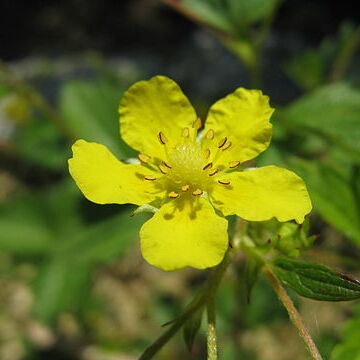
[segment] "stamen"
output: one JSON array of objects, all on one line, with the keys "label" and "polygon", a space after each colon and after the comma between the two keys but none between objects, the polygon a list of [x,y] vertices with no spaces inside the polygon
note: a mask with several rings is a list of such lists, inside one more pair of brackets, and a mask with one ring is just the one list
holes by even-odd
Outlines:
[{"label": "stamen", "polygon": [[190,133],[188,128],[184,128],[182,132],[182,136],[185,137],[189,137],[189,135]]},{"label": "stamen", "polygon": [[227,137],[224,138],[224,139],[219,142],[218,147],[220,149],[225,145],[227,141]]},{"label": "stamen", "polygon": [[179,197],[179,194],[173,191],[169,193],[168,196],[170,198],[175,199]]},{"label": "stamen", "polygon": [[213,163],[211,162],[209,163],[203,167],[203,171],[204,170],[211,168],[213,165]]},{"label": "stamen", "polygon": [[164,161],[162,161],[162,164],[166,166],[167,168],[171,169],[172,167],[172,166]]},{"label": "stamen", "polygon": [[167,139],[165,135],[160,131],[158,134],[158,138],[161,144],[164,145],[165,145],[168,140]]},{"label": "stamen", "polygon": [[240,163],[240,161],[231,161],[233,162],[229,162],[229,167],[232,168],[236,168]]},{"label": "stamen", "polygon": [[228,149],[232,146],[232,142],[230,140],[224,148],[222,148],[222,151],[224,151]]},{"label": "stamen", "polygon": [[215,169],[215,170],[207,175],[212,176],[213,176],[217,174],[219,170],[217,169]]},{"label": "stamen", "polygon": [[143,163],[148,163],[150,159],[150,156],[143,154],[139,153],[138,155],[138,159]]},{"label": "stamen", "polygon": [[190,186],[188,185],[184,185],[183,187],[182,185],[181,191],[183,192],[187,192],[189,190]]},{"label": "stamen", "polygon": [[194,196],[199,196],[203,194],[203,191],[200,189],[198,189],[192,192],[193,197]]},{"label": "stamen", "polygon": [[198,118],[193,122],[192,127],[196,129],[194,130],[199,130],[201,128],[202,124],[201,118]]},{"label": "stamen", "polygon": [[156,179],[156,177],[150,176],[145,176],[144,179],[150,181],[155,181]]},{"label": "stamen", "polygon": [[230,183],[230,181],[226,180],[218,180],[218,183],[224,185],[229,185]]},{"label": "stamen", "polygon": [[161,173],[163,174],[167,174],[167,170],[164,166],[160,164],[160,165],[157,166]]},{"label": "stamen", "polygon": [[209,158],[211,153],[210,149],[206,149],[205,152],[205,158],[208,159]]},{"label": "stamen", "polygon": [[214,132],[211,128],[209,131],[208,129],[208,133],[207,131],[205,138],[206,136],[206,139],[211,140],[214,138]]}]

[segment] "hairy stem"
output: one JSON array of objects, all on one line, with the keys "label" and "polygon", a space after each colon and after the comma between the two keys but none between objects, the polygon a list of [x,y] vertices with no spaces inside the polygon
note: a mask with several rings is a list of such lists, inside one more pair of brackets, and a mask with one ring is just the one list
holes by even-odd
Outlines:
[{"label": "hairy stem", "polygon": [[208,319],[207,336],[207,360],[217,360],[217,346],[216,325],[216,321],[215,302],[214,295],[216,294],[209,294],[209,297],[207,303],[207,315]]},{"label": "hairy stem", "polygon": [[[200,308],[208,303],[210,297],[214,296],[226,270],[230,263],[233,256],[232,250],[228,249],[222,262],[213,270],[205,288],[198,294],[188,306],[186,311],[175,320],[166,332],[162,335],[151,345],[144,352],[139,358],[139,360],[149,360],[178,332],[188,319]],[[209,358],[215,360],[216,358]]]},{"label": "hairy stem", "polygon": [[304,341],[311,355],[314,360],[322,360],[321,354],[319,352],[314,342],[304,324],[300,315],[294,305],[292,301],[276,277],[268,267],[265,267],[265,274],[269,279],[275,292],[280,300],[283,304],[287,311],[291,320],[297,329],[301,337]]}]

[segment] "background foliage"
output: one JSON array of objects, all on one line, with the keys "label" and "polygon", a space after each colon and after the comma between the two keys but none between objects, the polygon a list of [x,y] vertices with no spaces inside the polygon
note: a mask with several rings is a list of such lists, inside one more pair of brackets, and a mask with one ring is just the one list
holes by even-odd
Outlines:
[{"label": "background foliage", "polygon": [[[308,232],[312,237],[310,243],[300,234],[295,247],[286,237],[291,228],[281,229],[275,246],[285,254],[297,257],[302,248],[302,260],[321,262],[344,273],[359,274],[360,224],[360,37],[359,16],[352,11],[351,4],[330,4],[326,1],[232,0],[171,0],[163,1],[138,0],[120,2],[80,1],[15,3],[2,11],[1,32],[5,38],[0,54],[3,60],[0,66],[0,360],[50,359],[112,360],[136,359],[161,331],[160,325],[176,317],[206,278],[206,272],[188,269],[168,274],[145,264],[139,254],[137,236],[146,215],[129,216],[133,210],[131,206],[95,205],[85,200],[69,177],[67,166],[71,144],[77,137],[105,144],[122,160],[135,155],[119,137],[117,106],[122,93],[133,82],[160,73],[174,78],[191,98],[200,115],[204,117],[210,104],[240,86],[261,88],[269,96],[276,111],[273,117],[274,133],[272,145],[257,161],[255,165],[275,164],[293,169],[305,179],[314,204]],[[249,304],[246,294],[252,287],[252,274],[246,274],[247,290],[243,286],[245,261],[240,257],[221,285],[217,303],[222,359],[306,359],[301,343],[267,282],[261,277],[252,290]],[[360,309],[357,303],[319,303],[291,293],[324,357],[333,360],[353,360],[360,356]],[[158,359],[204,358],[204,330],[194,342],[193,334],[200,325],[198,315],[184,332],[191,354],[178,336],[158,355]],[[291,283],[284,264],[278,264],[284,278]],[[265,242],[267,231],[273,223],[261,224]]]}]

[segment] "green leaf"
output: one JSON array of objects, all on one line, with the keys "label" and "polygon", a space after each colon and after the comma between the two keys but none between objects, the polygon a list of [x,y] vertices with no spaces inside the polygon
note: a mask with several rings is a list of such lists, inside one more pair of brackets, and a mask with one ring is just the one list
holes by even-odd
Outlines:
[{"label": "green leaf", "polygon": [[84,228],[79,232],[74,234],[71,241],[64,242],[62,247],[58,250],[65,257],[70,257],[75,256],[77,263],[94,264],[107,262],[125,253],[131,243],[137,239],[140,227],[145,220],[144,216],[129,217],[133,213],[127,210],[117,215],[88,227]]},{"label": "green leaf", "polygon": [[203,307],[201,307],[191,315],[185,323],[184,325],[183,332],[183,337],[187,347],[188,351],[191,351],[196,337],[201,326],[202,319],[203,313]]},{"label": "green leaf", "polygon": [[50,323],[58,313],[65,311],[74,311],[78,310],[86,299],[83,295],[87,293],[87,288],[90,277],[90,268],[84,264],[77,264],[74,258],[58,257],[53,257],[40,268],[40,273],[35,285],[36,301],[34,305],[34,312],[38,319],[46,323]]},{"label": "green leaf", "polygon": [[42,321],[51,322],[60,311],[77,311],[85,300],[83,295],[86,291],[90,278],[90,274],[93,266],[98,264],[105,263],[122,255],[126,252],[131,243],[136,240],[140,226],[144,220],[143,216],[130,217],[131,212],[123,210],[120,214],[83,229],[72,235],[72,237],[60,245],[53,255],[43,267],[36,285],[37,300],[35,307],[35,313]]},{"label": "green leaf", "polygon": [[354,279],[347,275],[339,273],[323,265],[314,263],[297,261],[284,258],[273,259],[273,270],[278,278],[301,296],[317,300],[328,301],[344,301],[360,299],[360,281]]},{"label": "green leaf", "polygon": [[297,84],[300,88],[307,90],[311,90],[321,85],[325,80],[325,74],[326,70],[324,61],[319,50],[317,49],[308,49],[302,53],[295,56],[285,65],[285,69],[287,73]]},{"label": "green leaf", "polygon": [[353,315],[351,319],[347,323],[344,330],[342,337],[343,338],[342,342],[335,347],[331,355],[330,360],[360,360],[360,343],[359,339],[360,327],[360,306],[357,306]]},{"label": "green leaf", "polygon": [[79,206],[83,198],[81,194],[74,184],[72,180],[68,180],[60,182],[49,188],[43,188],[37,192],[27,193],[12,199],[11,202],[0,205],[0,250],[9,251],[17,255],[43,255],[49,253],[54,252],[59,245],[71,240],[77,234],[79,229],[85,230],[84,222],[79,211]]},{"label": "green leaf", "polygon": [[278,0],[182,0],[181,2],[189,11],[197,16],[201,21],[229,34],[234,36],[239,35],[239,31],[243,28],[260,21],[271,14],[278,2]]},{"label": "green leaf", "polygon": [[264,19],[269,16],[273,11],[277,5],[278,0],[228,0],[229,14],[235,23],[245,22],[247,24],[252,24],[260,21]]},{"label": "green leaf", "polygon": [[353,41],[356,36],[356,25],[345,20],[340,26],[336,35],[327,37],[316,47],[308,48],[302,52],[294,55],[285,65],[285,70],[289,76],[296,82],[298,86],[306,90],[311,90],[321,85],[325,84],[330,76],[330,71],[336,62],[343,54],[347,52]]},{"label": "green leaf", "polygon": [[60,98],[60,108],[62,115],[69,127],[75,134],[79,138],[100,143],[105,145],[116,155],[122,159],[133,157],[135,153],[121,139],[119,133],[119,123],[118,106],[120,98],[124,89],[121,87],[108,82],[99,82],[72,81],[65,84],[61,91]]},{"label": "green leaf", "polygon": [[196,15],[200,20],[225,32],[229,33],[233,33],[233,28],[230,20],[227,15],[226,9],[224,6],[223,1],[219,0],[181,0],[182,4],[190,11]]},{"label": "green leaf", "polygon": [[42,207],[36,201],[36,195],[28,194],[15,199],[10,203],[0,205],[0,251],[9,251],[20,255],[35,255],[44,254],[50,251],[54,243],[54,235],[47,222],[45,214]]},{"label": "green leaf", "polygon": [[337,146],[348,152],[356,161],[360,161],[360,127],[358,126],[360,119],[360,91],[344,83],[338,83],[326,86],[305,95],[291,104],[283,111],[282,116],[284,123],[290,128],[306,130],[310,133],[315,133],[324,138],[334,146]]},{"label": "green leaf", "polygon": [[0,100],[3,96],[4,97],[8,95],[11,94],[11,89],[1,82],[0,83]]},{"label": "green leaf", "polygon": [[52,186],[46,189],[42,189],[40,193],[37,194],[35,201],[43,207],[47,222],[61,244],[65,241],[71,240],[78,230],[84,229],[85,223],[81,210],[81,206],[85,200],[86,201],[74,182],[69,176],[63,181],[59,182]]},{"label": "green leaf", "polygon": [[19,155],[31,163],[51,170],[64,171],[67,167],[67,160],[70,156],[70,152],[69,145],[64,140],[56,127],[49,120],[40,115],[39,115],[20,128],[15,137],[15,144]]},{"label": "green leaf", "polygon": [[289,166],[302,176],[308,188],[314,207],[321,215],[326,220],[340,230],[351,239],[360,243],[360,212],[359,203],[360,199],[359,194],[360,175],[356,172],[352,172],[329,165],[323,164],[316,162],[310,162],[298,159],[292,159]]}]

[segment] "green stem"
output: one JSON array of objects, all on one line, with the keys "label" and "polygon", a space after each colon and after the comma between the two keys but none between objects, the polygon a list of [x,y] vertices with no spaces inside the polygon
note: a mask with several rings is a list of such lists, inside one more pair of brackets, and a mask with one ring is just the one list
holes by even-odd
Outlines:
[{"label": "green stem", "polygon": [[207,301],[207,314],[208,318],[207,337],[207,360],[217,360],[217,346],[216,325],[216,321],[215,302],[214,295],[216,294],[211,293],[213,294],[209,294],[209,297]]},{"label": "green stem", "polygon": [[209,294],[215,294],[220,283],[227,268],[231,262],[232,256],[233,258],[233,253],[231,249],[228,249],[221,263],[212,272],[205,288],[197,295],[189,305],[184,313],[174,321],[167,331],[156,340],[153,344],[148,347],[145,351],[139,358],[139,360],[148,360],[152,358],[181,328],[185,323],[196,311],[207,303],[211,295]]},{"label": "green stem", "polygon": [[287,311],[291,320],[297,329],[299,333],[306,345],[311,355],[313,360],[322,360],[321,354],[319,352],[315,344],[303,322],[301,317],[287,293],[271,270],[266,266],[264,270],[266,275],[269,279],[275,292],[280,300],[283,304]]},{"label": "green stem", "polygon": [[268,37],[272,24],[278,9],[282,1],[283,0],[278,0],[276,4],[273,8],[271,12],[262,22],[253,42],[254,56],[254,62],[250,68],[249,67],[250,72],[250,76],[251,86],[254,88],[262,88],[262,62],[263,52],[264,46]]},{"label": "green stem", "polygon": [[254,59],[254,63],[249,67],[250,75],[250,83],[252,88],[261,88],[262,84],[262,68],[260,62],[261,64],[261,56],[259,53],[255,53]]},{"label": "green stem", "polygon": [[270,31],[272,23],[273,23],[275,16],[283,0],[278,0],[276,4],[274,6],[270,14],[265,18],[261,24],[256,36],[254,43],[255,48],[257,52],[262,52],[265,43]]},{"label": "green stem", "polygon": [[65,122],[58,114],[56,110],[51,106],[50,106],[39,92],[13,73],[7,66],[6,64],[0,61],[0,75],[5,75],[0,78],[1,82],[2,81],[11,88],[17,93],[25,98],[33,105],[45,114],[64,135],[68,138],[72,140],[74,137],[74,135],[68,127]]},{"label": "green stem", "polygon": [[357,50],[360,46],[360,26],[355,30],[354,34],[348,44],[344,48],[340,55],[336,59],[334,63],[332,71],[330,77],[330,82],[334,82],[338,81],[342,79],[349,65],[353,55]]}]

